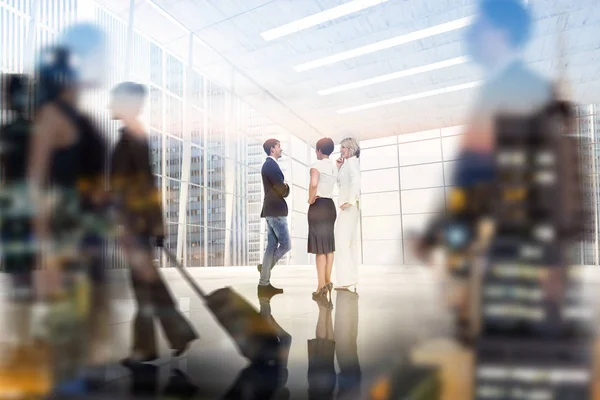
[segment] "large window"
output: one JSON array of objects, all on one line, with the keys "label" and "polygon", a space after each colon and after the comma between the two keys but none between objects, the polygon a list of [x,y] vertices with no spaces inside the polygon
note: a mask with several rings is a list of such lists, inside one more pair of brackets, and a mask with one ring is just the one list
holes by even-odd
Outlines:
[{"label": "large window", "polygon": [[[409,235],[420,234],[430,221],[445,212],[448,194],[453,185],[453,171],[460,157],[458,149],[464,126],[451,127],[365,141],[361,142],[362,198],[362,230],[363,264],[410,264],[419,262],[410,252],[410,246],[405,245]],[[599,265],[599,244],[600,230],[599,213],[600,185],[597,178],[600,168],[600,106],[596,105],[578,106],[577,133],[581,140],[583,160],[582,166],[586,184],[585,198],[592,211],[592,220],[589,225],[587,241],[580,244],[578,250],[579,263]]]},{"label": "large window", "polygon": [[[149,132],[150,159],[157,184],[161,188],[167,232],[167,246],[177,251],[186,264],[192,266],[254,265],[261,262],[266,238],[265,222],[261,217],[263,186],[260,171],[266,157],[261,144],[268,138],[278,138],[285,153],[280,165],[291,188],[288,204],[290,210],[289,221],[293,250],[281,263],[300,264],[313,263],[313,258],[306,253],[309,167],[315,159],[314,150],[308,143],[258,113],[218,83],[208,79],[199,71],[190,69],[185,58],[176,55],[135,28],[128,47],[127,22],[98,3],[94,3],[96,21],[108,35],[111,67],[107,72],[107,86],[96,94],[93,111],[112,142],[118,137],[117,125],[106,111],[110,86],[127,79],[143,83],[149,90],[143,118]],[[361,143],[362,207],[359,241],[364,264],[400,264],[414,261],[405,242],[407,236],[422,229],[429,220],[444,212],[447,194],[453,184],[452,172],[460,156],[458,149],[464,127],[457,126],[367,140]],[[45,7],[37,22],[33,48],[27,48],[28,22],[32,14],[31,1],[0,1],[0,68],[2,72],[23,72],[28,59],[34,57],[36,49],[51,43],[64,27],[76,20],[78,0],[44,0]],[[599,264],[600,205],[600,105],[584,105],[577,109],[578,128],[583,150],[589,152],[582,165],[587,181],[585,198],[593,209],[590,225],[590,241],[581,244],[579,254],[582,264]],[[332,159],[340,156],[337,145]],[[0,122],[4,122],[7,114],[0,114]]]},{"label": "large window", "polygon": [[[150,160],[157,185],[161,189],[166,227],[166,246],[177,253],[187,266],[255,265],[261,262],[266,238],[265,222],[260,217],[263,195],[263,188],[260,170],[266,157],[262,148],[263,141],[270,137],[278,138],[286,150],[286,157],[280,164],[291,186],[289,227],[294,227],[294,240],[299,245],[294,255],[288,255],[281,263],[306,263],[306,189],[308,177],[308,144],[259,114],[216,82],[206,79],[200,71],[189,69],[185,60],[175,55],[137,29],[133,32],[129,59],[127,22],[98,3],[94,3],[94,13],[97,23],[105,30],[110,53],[111,66],[107,73],[106,86],[95,94],[93,113],[100,119],[112,143],[118,138],[118,125],[105,110],[109,100],[109,89],[123,80],[133,80],[146,85],[148,92],[143,118],[149,132]],[[29,1],[4,2],[0,0],[1,71],[21,72],[27,59],[35,50],[26,48],[28,20],[32,12]],[[78,0],[44,0],[36,31],[35,48],[51,43],[64,27],[76,20]]]}]

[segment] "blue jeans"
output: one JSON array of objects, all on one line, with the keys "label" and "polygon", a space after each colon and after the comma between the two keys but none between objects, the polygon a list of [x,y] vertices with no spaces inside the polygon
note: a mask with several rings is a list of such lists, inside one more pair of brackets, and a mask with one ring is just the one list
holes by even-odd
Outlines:
[{"label": "blue jeans", "polygon": [[270,284],[271,270],[275,265],[291,248],[290,238],[287,223],[287,217],[266,217],[267,228],[268,232],[267,244],[264,255],[260,280],[259,285],[265,286]]}]

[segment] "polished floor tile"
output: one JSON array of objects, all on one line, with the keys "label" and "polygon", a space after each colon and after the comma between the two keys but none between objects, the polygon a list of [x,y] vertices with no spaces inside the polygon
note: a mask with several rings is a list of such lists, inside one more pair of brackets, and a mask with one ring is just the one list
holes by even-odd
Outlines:
[{"label": "polished floor tile", "polygon": [[[313,300],[311,294],[317,285],[314,267],[300,266],[278,266],[273,272],[272,281],[275,286],[284,288],[285,294],[274,296],[269,302],[271,316],[281,328],[291,336],[285,377],[266,368],[255,368],[241,355],[233,341],[210,313],[204,303],[174,269],[164,269],[163,274],[181,310],[201,335],[183,359],[173,360],[164,338],[160,337],[160,361],[133,372],[114,363],[107,375],[107,383],[101,392],[125,398],[135,391],[137,398],[150,398],[160,391],[179,390],[180,398],[262,398],[267,397],[301,399],[312,397],[328,398],[341,391],[346,395],[337,398],[364,398],[376,382],[392,370],[413,364],[440,367],[446,388],[444,399],[456,399],[456,393],[469,386],[470,355],[451,340],[452,322],[442,300],[445,285],[432,270],[426,268],[399,266],[362,266],[360,270],[360,284],[356,293],[334,291],[331,298],[333,310]],[[111,295],[112,317],[112,348],[115,361],[127,355],[131,340],[131,321],[136,309],[125,271],[117,271],[112,276]],[[259,311],[260,305],[256,290],[258,274],[255,268],[201,268],[189,270],[197,282],[209,292],[229,285]],[[588,272],[586,291],[593,292],[600,282],[597,272]],[[270,378],[278,381],[269,386]]]},{"label": "polished floor tile", "polygon": [[[360,391],[366,392],[374,380],[399,362],[406,362],[415,346],[432,339],[448,337],[450,330],[450,321],[439,300],[439,284],[428,270],[414,267],[361,267],[358,294],[332,291],[333,310],[329,311],[313,300],[311,295],[316,286],[316,274],[313,267],[299,266],[281,266],[273,271],[272,283],[286,292],[272,298],[270,304],[272,318],[292,337],[287,368],[289,372],[285,386],[293,398],[309,398],[309,341],[319,338],[335,342],[331,366],[337,375],[344,369],[361,369]],[[252,376],[253,371],[247,371],[249,363],[239,352],[234,343],[212,316],[203,303],[179,276],[176,270],[168,269],[162,272],[184,313],[191,321],[202,337],[191,348],[185,360],[185,365],[179,367],[206,397],[223,398],[242,375]],[[190,271],[199,284],[209,292],[229,285],[258,310],[260,306],[256,290],[258,275],[254,268],[203,268]],[[134,311],[131,292],[127,286],[118,284],[112,290],[116,336],[118,341],[113,348],[126,350],[131,336],[130,327],[124,321],[131,319]],[[112,388],[123,391],[132,385],[132,374],[112,382]],[[172,364],[165,345],[161,350],[160,368],[170,370]],[[310,384],[311,390],[320,385],[312,375]]]}]

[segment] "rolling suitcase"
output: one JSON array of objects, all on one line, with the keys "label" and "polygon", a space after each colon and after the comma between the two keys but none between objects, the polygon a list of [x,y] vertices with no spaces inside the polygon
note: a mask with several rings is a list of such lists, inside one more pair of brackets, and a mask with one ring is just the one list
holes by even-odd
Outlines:
[{"label": "rolling suitcase", "polygon": [[167,257],[176,267],[183,277],[197,294],[203,299],[215,318],[233,339],[242,355],[255,364],[274,364],[278,362],[281,342],[276,330],[252,305],[230,287],[219,289],[207,295],[199,286],[187,271],[170,251],[163,249]]}]

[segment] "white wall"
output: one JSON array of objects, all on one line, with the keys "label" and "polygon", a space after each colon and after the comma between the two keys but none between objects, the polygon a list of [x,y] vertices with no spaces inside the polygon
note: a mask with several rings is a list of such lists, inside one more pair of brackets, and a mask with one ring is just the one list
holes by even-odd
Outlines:
[{"label": "white wall", "polygon": [[422,132],[411,133],[361,142],[362,198],[362,240],[363,264],[383,264],[387,265],[408,264],[416,262],[405,244],[405,239],[410,232],[422,232],[429,220],[440,212],[445,212],[446,192],[451,185],[452,171],[458,155],[457,149],[463,127],[459,126]]}]

